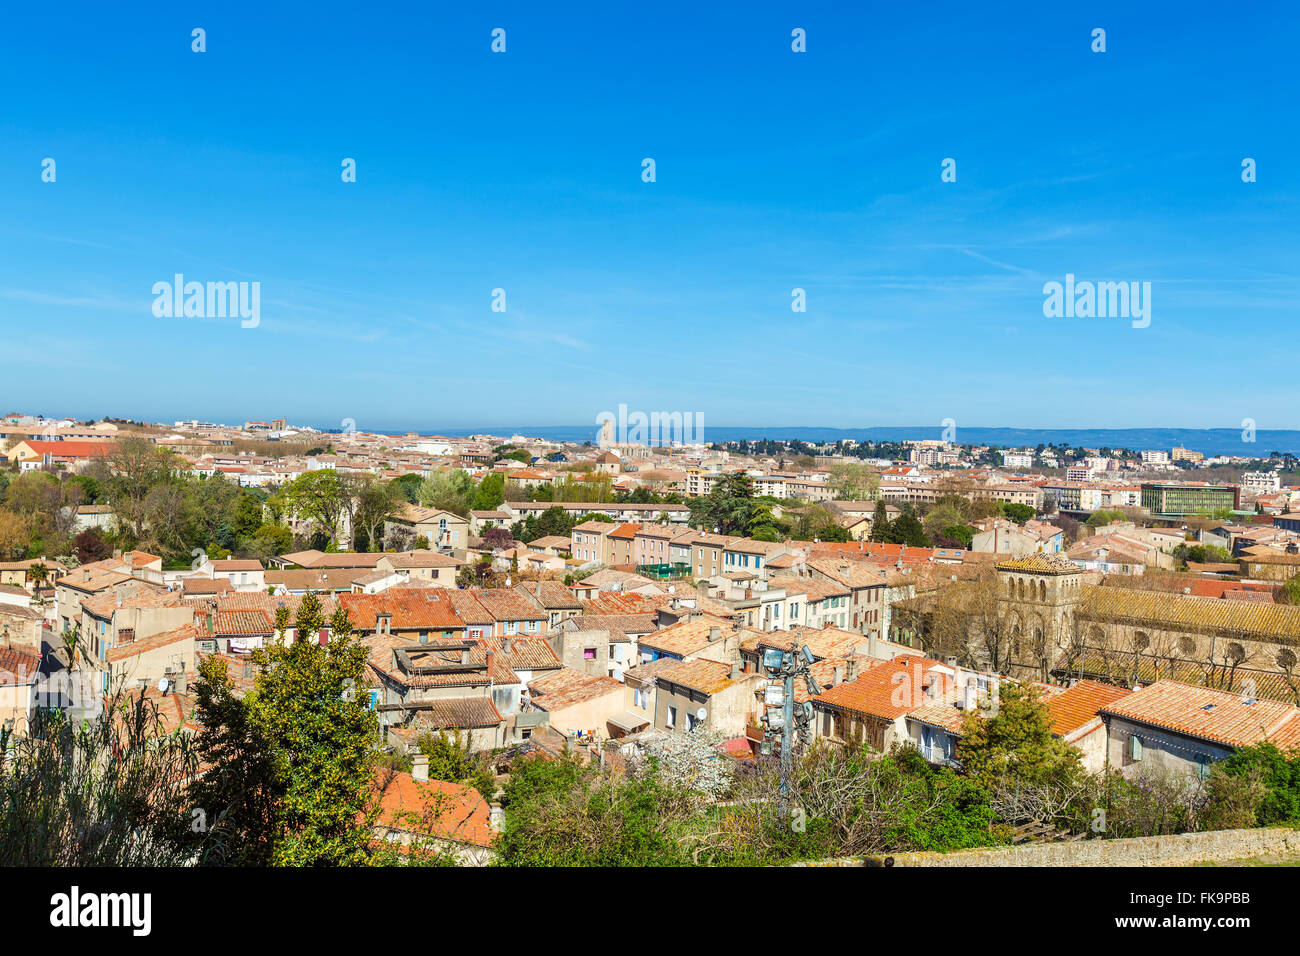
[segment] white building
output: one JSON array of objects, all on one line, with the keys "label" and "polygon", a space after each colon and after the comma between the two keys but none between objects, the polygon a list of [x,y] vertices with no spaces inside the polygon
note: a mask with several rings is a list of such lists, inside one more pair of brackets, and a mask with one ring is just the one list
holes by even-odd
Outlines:
[{"label": "white building", "polygon": [[1274,470],[1265,472],[1245,472],[1242,477],[1242,484],[1245,489],[1257,493],[1274,493],[1281,490],[1280,474]]}]

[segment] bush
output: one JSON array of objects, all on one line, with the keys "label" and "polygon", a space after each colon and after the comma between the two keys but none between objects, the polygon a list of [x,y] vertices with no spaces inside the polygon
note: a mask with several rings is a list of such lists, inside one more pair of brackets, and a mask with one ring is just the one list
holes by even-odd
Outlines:
[{"label": "bush", "polygon": [[688,861],[676,836],[681,820],[680,812],[673,812],[674,796],[653,771],[633,776],[616,776],[593,766],[582,767],[576,757],[553,758],[526,757],[512,764],[511,779],[505,790],[506,824],[499,843],[501,864],[516,866],[674,866]]},{"label": "bush", "polygon": [[1237,778],[1256,781],[1263,791],[1257,811],[1257,825],[1266,826],[1282,823],[1300,823],[1300,753],[1283,754],[1274,744],[1267,742],[1241,749],[1214,767],[1214,772]]},{"label": "bush", "polygon": [[468,737],[459,731],[451,735],[441,731],[437,734],[423,733],[417,739],[417,750],[429,757],[429,778],[455,783],[463,783],[473,787],[481,793],[485,799],[491,801],[497,790],[494,775],[484,760],[471,752]]},{"label": "bush", "polygon": [[[0,730],[0,866],[181,866],[203,852],[206,833],[193,834],[194,805],[187,797],[186,782],[199,765],[191,737],[182,732],[166,733],[157,705],[146,697],[117,691],[100,715],[78,722],[57,711],[39,710],[27,735],[15,740]],[[196,846],[184,845],[194,836]]]}]

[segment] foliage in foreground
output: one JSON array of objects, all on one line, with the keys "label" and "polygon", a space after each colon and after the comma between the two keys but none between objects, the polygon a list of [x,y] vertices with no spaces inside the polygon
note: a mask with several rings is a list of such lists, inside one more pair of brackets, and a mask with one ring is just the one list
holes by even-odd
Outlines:
[{"label": "foliage in foreground", "polygon": [[[254,689],[243,699],[236,697],[223,664],[214,658],[204,663],[198,688],[199,746],[210,769],[195,785],[194,798],[212,826],[220,852],[217,862],[281,865],[360,865],[368,862],[375,762],[376,718],[359,693],[368,650],[353,635],[346,613],[340,610],[330,619],[331,640],[323,645],[306,637],[287,646],[279,641],[254,656],[259,668]],[[309,594],[300,606],[294,625],[300,635],[314,635],[323,625],[319,601]]]},{"label": "foliage in foreground", "polygon": [[180,732],[164,733],[156,704],[147,698],[119,693],[110,699],[102,715],[78,721],[58,712],[39,711],[26,737],[12,741],[0,732],[0,866],[171,866],[187,862],[195,852],[180,839],[191,823],[187,787],[198,763],[191,738]]}]

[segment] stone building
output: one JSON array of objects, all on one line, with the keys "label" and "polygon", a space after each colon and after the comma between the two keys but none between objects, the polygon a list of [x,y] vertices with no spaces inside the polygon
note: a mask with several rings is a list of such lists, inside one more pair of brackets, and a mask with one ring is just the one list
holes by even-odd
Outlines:
[{"label": "stone building", "polygon": [[[1300,644],[1300,607],[1262,602],[1193,596],[1187,593],[1089,584],[1083,569],[1059,556],[1034,554],[996,563],[992,584],[954,583],[895,607],[898,631],[913,634],[912,645],[933,655],[954,653],[951,620],[957,619],[973,666],[994,668],[1007,676],[1046,681],[1091,678],[1125,686],[1171,679],[1300,703],[1300,675],[1297,671],[1297,649]],[[980,586],[997,588],[995,600],[976,592]],[[942,637],[937,622],[947,612],[949,628]],[[943,639],[950,643],[941,650],[935,646]]]}]

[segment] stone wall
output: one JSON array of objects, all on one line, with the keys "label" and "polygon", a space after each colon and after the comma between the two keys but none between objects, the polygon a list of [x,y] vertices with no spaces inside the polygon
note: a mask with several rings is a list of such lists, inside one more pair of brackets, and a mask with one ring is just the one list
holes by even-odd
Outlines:
[{"label": "stone wall", "polygon": [[[1184,865],[1206,861],[1222,861],[1264,855],[1300,855],[1300,830],[1284,828],[1211,831],[1167,836],[1108,840],[1098,839],[1046,844],[1032,844],[947,853],[920,852],[893,854],[892,865],[902,867],[942,866],[947,867],[1029,866],[1129,866]],[[795,864],[799,866],[885,866],[887,857],[875,856],[868,858],[842,859]]]}]

